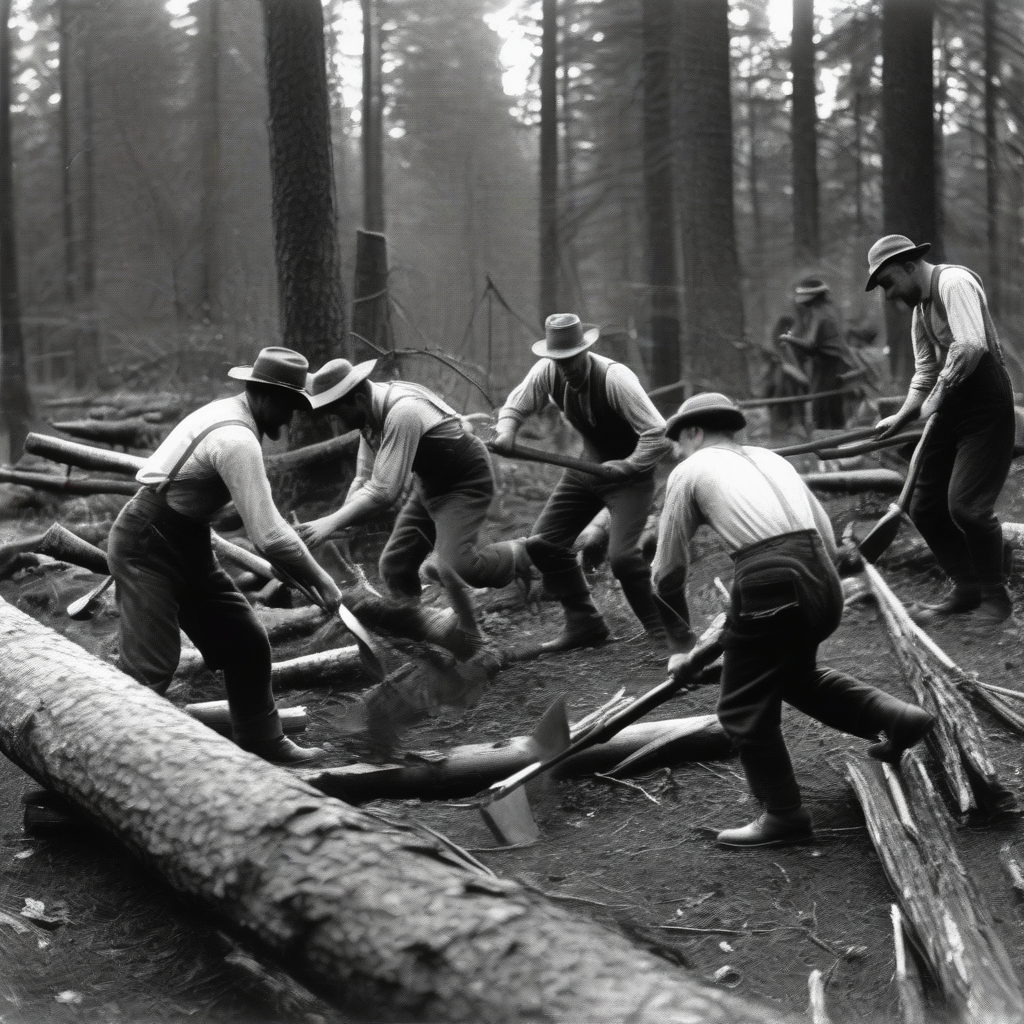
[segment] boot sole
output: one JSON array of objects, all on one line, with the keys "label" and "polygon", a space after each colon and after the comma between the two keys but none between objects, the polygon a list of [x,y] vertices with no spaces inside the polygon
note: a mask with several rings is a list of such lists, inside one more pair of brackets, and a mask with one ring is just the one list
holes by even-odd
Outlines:
[{"label": "boot sole", "polygon": [[784,837],[753,842],[740,842],[716,839],[718,845],[736,849],[743,849],[773,846],[795,845],[814,841],[814,830],[795,836]]}]

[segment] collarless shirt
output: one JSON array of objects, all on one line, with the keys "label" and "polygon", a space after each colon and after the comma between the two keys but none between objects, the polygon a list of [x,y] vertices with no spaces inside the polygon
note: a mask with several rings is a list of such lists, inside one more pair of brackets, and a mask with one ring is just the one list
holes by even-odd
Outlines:
[{"label": "collarless shirt", "polygon": [[[668,478],[652,574],[658,580],[689,563],[689,544],[698,527],[706,524],[720,536],[730,555],[747,546],[789,532],[817,530],[831,558],[835,556],[835,542],[831,523],[817,499],[813,496],[791,464],[766,448],[747,446],[740,448],[713,445],[698,450],[676,467]],[[787,509],[776,492],[776,488],[789,505]]]}]

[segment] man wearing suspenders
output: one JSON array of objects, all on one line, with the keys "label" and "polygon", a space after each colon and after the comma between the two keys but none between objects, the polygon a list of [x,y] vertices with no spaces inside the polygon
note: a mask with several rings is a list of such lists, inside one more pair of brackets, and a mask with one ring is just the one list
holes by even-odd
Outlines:
[{"label": "man wearing suspenders", "polygon": [[[836,549],[832,526],[825,512],[790,464],[767,449],[741,446],[734,436],[746,423],[743,412],[725,395],[710,393],[690,397],[668,421],[665,435],[678,442],[685,459],[669,476],[653,571],[657,587],[677,591],[685,585],[689,541],[702,523],[718,533],[735,562],[730,611],[723,637],[723,669],[717,715],[737,749],[752,793],[764,806],[764,813],[749,825],[720,832],[717,840],[724,845],[747,847],[797,841],[813,833],[780,727],[782,701],[831,727],[875,742],[867,748],[870,755],[897,763],[903,751],[922,738],[934,721],[929,713],[841,672],[816,665],[817,646],[839,627],[843,605],[841,586],[833,564]],[[681,655],[673,655],[668,668],[673,672]]]},{"label": "man wearing suspenders", "polygon": [[310,408],[306,391],[307,359],[288,348],[263,348],[252,367],[234,367],[228,376],[247,382],[244,393],[207,404],[181,421],[139,470],[137,478],[143,486],[121,511],[110,533],[108,557],[119,610],[119,657],[123,671],[162,694],[167,688],[180,658],[180,627],[195,644],[209,667],[223,670],[234,736],[238,745],[268,760],[283,763],[302,762],[323,752],[320,748],[302,748],[284,736],[271,689],[271,650],[265,629],[230,577],[220,568],[211,548],[210,520],[230,501],[234,502],[252,543],[273,563],[280,565],[291,577],[306,585],[327,609],[338,608],[341,592],[316,562],[274,505],[262,457],[261,436],[276,438],[298,408]]},{"label": "man wearing suspenders", "polygon": [[345,429],[362,431],[355,475],[343,504],[336,512],[299,526],[299,536],[313,548],[347,527],[363,522],[390,508],[407,489],[410,473],[414,478],[414,489],[402,508],[379,561],[380,576],[394,595],[414,600],[421,596],[420,567],[432,549],[438,562],[455,572],[468,586],[500,588],[529,573],[529,560],[522,542],[502,542],[480,547],[477,539],[494,493],[494,481],[488,451],[479,439],[465,430],[460,416],[436,395],[418,384],[401,381],[379,383],[367,380],[377,361],[371,360],[354,365],[338,358],[325,364],[309,381],[313,409],[338,417]]},{"label": "man wearing suspenders", "polygon": [[883,437],[893,434],[919,414],[925,418],[938,410],[938,418],[922,458],[911,517],[955,587],[941,603],[913,605],[908,611],[920,625],[937,621],[953,614],[971,613],[971,620],[982,626],[998,625],[1010,616],[1013,607],[1005,584],[1002,533],[993,508],[1007,477],[1012,458],[1015,430],[1012,389],[980,279],[966,267],[928,264],[923,258],[930,244],[915,245],[903,235],[887,235],[870,248],[867,291],[881,285],[888,300],[900,300],[913,309],[912,332],[916,369],[902,409],[875,425]]},{"label": "man wearing suspenders", "polygon": [[546,590],[562,602],[566,625],[558,638],[543,646],[555,651],[603,643],[610,634],[603,618],[592,602],[589,588],[571,547],[578,536],[604,506],[610,511],[609,565],[635,615],[649,635],[663,636],[662,617],[652,595],[649,567],[640,553],[639,540],[655,497],[654,467],[672,448],[664,437],[664,420],[628,367],[587,351],[599,337],[599,328],[582,324],[576,314],[554,314],[546,320],[546,338],[533,345],[533,352],[541,358],[508,397],[498,416],[494,451],[509,451],[522,421],[553,401],[584,440],[584,458],[603,463],[617,475],[610,481],[572,470],[565,471],[536,522],[526,548],[543,577]]}]

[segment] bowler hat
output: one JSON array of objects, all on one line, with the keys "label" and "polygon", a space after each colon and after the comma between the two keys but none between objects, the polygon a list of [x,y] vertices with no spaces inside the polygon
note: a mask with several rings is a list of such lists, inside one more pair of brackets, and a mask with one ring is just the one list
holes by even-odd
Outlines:
[{"label": "bowler hat", "polygon": [[801,280],[794,288],[794,297],[797,302],[802,304],[810,302],[816,297],[820,295],[826,294],[830,291],[829,286],[819,278],[813,277],[809,277]]},{"label": "bowler hat", "polygon": [[276,346],[262,348],[253,365],[232,367],[228,372],[229,377],[241,380],[274,385],[305,394],[308,371],[308,360],[302,355],[292,349]]},{"label": "bowler hat", "polygon": [[535,343],[531,348],[535,355],[556,360],[569,358],[587,349],[598,340],[600,329],[595,325],[581,323],[580,319],[576,314],[564,313],[558,313],[549,315],[545,322],[546,338]]},{"label": "bowler hat", "polygon": [[865,290],[871,292],[877,285],[876,276],[883,267],[900,257],[902,261],[914,261],[929,251],[931,243],[914,244],[908,237],[898,234],[890,234],[879,239],[871,247],[868,254],[869,272]]},{"label": "bowler hat", "polygon": [[746,425],[746,417],[739,407],[724,394],[711,392],[695,395],[685,400],[676,413],[668,419],[665,432],[666,436],[673,441],[677,439],[682,429],[691,426],[702,426],[731,431],[739,430]]},{"label": "bowler hat", "polygon": [[376,364],[376,358],[354,365],[343,357],[327,361],[317,372],[309,376],[309,386],[310,402],[314,410],[322,408],[343,397],[369,376]]}]

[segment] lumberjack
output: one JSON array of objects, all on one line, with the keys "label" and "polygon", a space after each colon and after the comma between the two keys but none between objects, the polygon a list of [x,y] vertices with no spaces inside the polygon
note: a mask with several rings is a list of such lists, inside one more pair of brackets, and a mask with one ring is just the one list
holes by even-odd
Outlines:
[{"label": "lumberjack", "polygon": [[652,594],[650,571],[640,551],[639,540],[652,506],[655,491],[654,468],[671,447],[664,437],[665,423],[630,368],[587,351],[599,338],[599,328],[582,324],[576,314],[553,314],[546,319],[546,338],[533,344],[533,352],[541,358],[507,399],[499,414],[492,450],[505,454],[513,451],[516,432],[526,418],[553,401],[584,440],[584,456],[617,473],[618,479],[601,479],[566,469],[536,522],[526,546],[532,560],[543,575],[546,589],[561,601],[566,619],[562,634],[542,647],[556,651],[603,643],[609,636],[608,626],[592,601],[587,582],[571,548],[575,540],[601,509],[607,506],[611,518],[608,563],[635,615],[648,634],[659,640],[681,627],[670,614],[665,625]]},{"label": "lumberjack", "polygon": [[356,473],[342,506],[334,513],[298,526],[299,536],[312,548],[348,527],[368,520],[392,506],[406,490],[411,473],[415,484],[399,515],[379,562],[380,575],[394,595],[416,601],[421,596],[420,567],[433,549],[438,565],[453,572],[473,588],[506,586],[518,578],[529,579],[529,561],[523,541],[507,541],[479,547],[478,536],[494,493],[494,478],[488,453],[482,442],[464,429],[462,418],[435,394],[420,385],[402,381],[379,383],[368,380],[376,359],[353,365],[345,359],[330,360],[312,377],[309,385],[313,409],[340,419],[345,430],[361,430]]},{"label": "lumberjack", "polygon": [[326,609],[337,609],[341,594],[275,507],[262,458],[261,436],[276,438],[298,408],[308,408],[306,358],[288,348],[264,347],[253,365],[232,368],[228,376],[246,382],[244,393],[210,403],[184,418],[137,472],[137,480],[144,485],[122,510],[111,531],[108,556],[120,613],[119,642],[121,668],[130,676],[161,693],[167,689],[180,657],[179,626],[195,644],[209,667],[223,669],[234,737],[238,745],[272,762],[303,762],[324,752],[319,748],[302,748],[284,736],[271,688],[271,651],[266,631],[230,577],[220,567],[211,549],[210,520],[232,500],[255,547],[313,593]]},{"label": "lumberjack", "polygon": [[[717,842],[731,846],[756,846],[802,840],[812,835],[810,814],[801,805],[801,796],[780,726],[782,700],[829,726],[874,741],[867,752],[878,759],[898,762],[903,751],[921,740],[934,720],[927,712],[845,674],[816,664],[817,646],[838,628],[844,603],[835,565],[836,547],[830,519],[789,463],[767,449],[741,446],[734,436],[746,423],[744,413],[725,395],[710,392],[689,398],[667,422],[666,437],[677,441],[685,459],[669,476],[653,571],[658,589],[677,593],[684,588],[690,539],[701,524],[709,525],[721,538],[736,563],[730,609],[722,640],[724,654],[717,717],[737,748],[753,796],[764,804],[764,813],[749,825],[720,832]],[[675,653],[669,661],[669,671],[675,673],[683,656]]]},{"label": "lumberjack", "polygon": [[937,604],[918,604],[907,609],[920,626],[955,614],[972,613],[971,621],[982,626],[996,626],[1011,616],[1012,602],[1006,586],[1001,529],[993,508],[1010,471],[1015,435],[1012,388],[980,278],[966,267],[930,264],[923,259],[931,244],[916,245],[903,235],[885,235],[870,248],[867,291],[882,286],[887,300],[900,300],[913,309],[912,333],[916,369],[901,410],[875,424],[882,437],[891,436],[919,414],[925,419],[942,408],[924,451],[910,516],[954,585],[950,595]]}]

